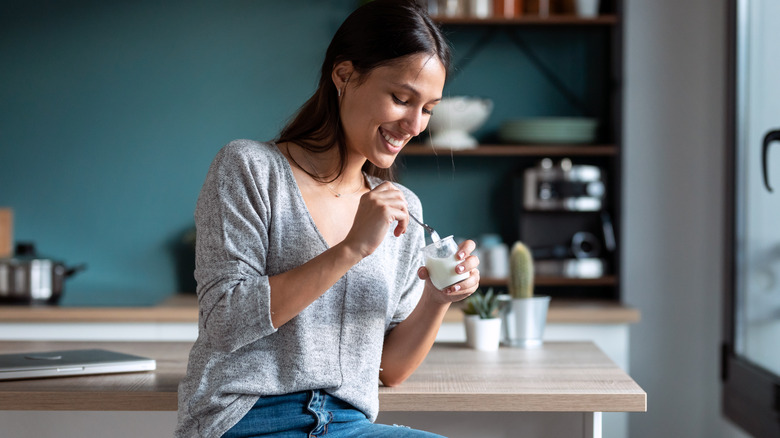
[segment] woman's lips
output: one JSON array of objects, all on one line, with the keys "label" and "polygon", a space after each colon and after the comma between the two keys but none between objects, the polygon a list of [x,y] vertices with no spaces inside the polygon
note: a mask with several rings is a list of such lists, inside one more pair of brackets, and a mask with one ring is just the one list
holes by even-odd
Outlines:
[{"label": "woman's lips", "polygon": [[398,152],[405,145],[405,141],[394,137],[389,134],[383,129],[380,127],[379,129],[380,133],[385,140],[391,147],[391,152]]}]

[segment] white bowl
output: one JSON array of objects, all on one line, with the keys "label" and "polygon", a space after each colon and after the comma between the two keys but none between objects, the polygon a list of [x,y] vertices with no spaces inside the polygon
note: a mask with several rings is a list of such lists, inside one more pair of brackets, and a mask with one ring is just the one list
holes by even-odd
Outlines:
[{"label": "white bowl", "polygon": [[432,136],[431,141],[434,146],[455,149],[465,149],[477,147],[478,142],[471,134],[484,124],[493,109],[493,102],[489,99],[462,96],[445,98],[435,107],[429,122],[429,127]]}]

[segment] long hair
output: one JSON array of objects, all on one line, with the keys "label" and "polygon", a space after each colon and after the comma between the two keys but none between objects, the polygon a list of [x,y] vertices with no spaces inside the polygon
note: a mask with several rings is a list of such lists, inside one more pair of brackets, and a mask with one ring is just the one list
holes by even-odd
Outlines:
[{"label": "long hair", "polygon": [[[337,30],[327,50],[322,66],[318,87],[312,96],[297,112],[292,119],[282,130],[276,142],[292,142],[314,153],[324,152],[335,146],[339,148],[339,165],[336,175],[327,182],[335,181],[343,172],[346,165],[347,151],[344,134],[339,117],[339,105],[337,92],[332,82],[332,69],[340,62],[351,61],[360,78],[374,69],[389,64],[405,56],[422,53],[429,54],[442,62],[445,72],[449,70],[451,54],[449,44],[439,28],[415,0],[374,0],[353,11]],[[362,168],[367,174],[387,180],[394,180],[395,164],[386,169],[380,168],[367,161]],[[325,182],[325,177],[307,172],[313,178]]]}]

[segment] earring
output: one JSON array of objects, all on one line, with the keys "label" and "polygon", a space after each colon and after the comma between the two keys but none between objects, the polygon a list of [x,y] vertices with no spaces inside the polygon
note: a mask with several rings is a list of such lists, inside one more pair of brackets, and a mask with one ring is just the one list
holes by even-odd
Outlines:
[{"label": "earring", "polygon": [[342,93],[342,89],[338,89],[337,91],[338,97],[341,97]]}]

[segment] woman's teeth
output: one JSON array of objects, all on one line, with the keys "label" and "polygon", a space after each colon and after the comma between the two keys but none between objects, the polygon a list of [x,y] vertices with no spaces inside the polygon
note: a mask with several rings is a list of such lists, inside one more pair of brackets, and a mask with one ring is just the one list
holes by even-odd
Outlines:
[{"label": "woman's teeth", "polygon": [[402,147],[404,144],[403,140],[399,140],[395,139],[387,134],[383,131],[381,131],[381,133],[384,139],[389,143],[395,147]]}]

